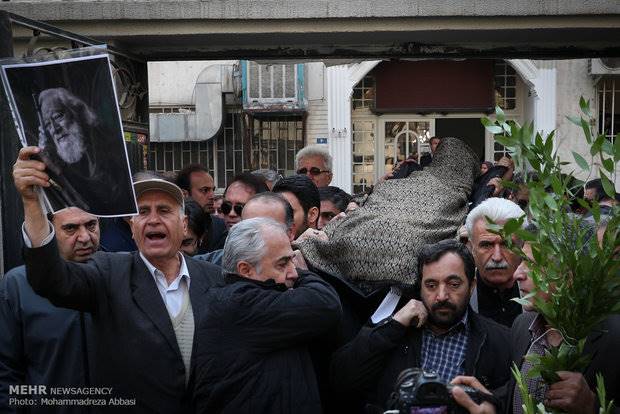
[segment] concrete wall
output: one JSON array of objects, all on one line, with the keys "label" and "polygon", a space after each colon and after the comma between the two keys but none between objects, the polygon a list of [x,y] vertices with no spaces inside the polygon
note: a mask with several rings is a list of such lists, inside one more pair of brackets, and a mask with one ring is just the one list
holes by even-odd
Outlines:
[{"label": "concrete wall", "polygon": [[222,0],[200,1],[196,0],[174,1],[140,0],[124,1],[118,0],[74,1],[24,0],[14,0],[7,4],[1,4],[15,12],[40,20],[129,19],[259,19],[324,18],[418,16],[524,16],[557,15],[590,15],[616,13],[620,12],[618,2],[613,0],[522,0],[518,1],[504,0],[483,1],[477,0],[455,0],[442,2],[431,0],[385,0],[381,1],[365,0],[316,0],[311,3],[305,0],[244,0],[232,1]]},{"label": "concrete wall", "polygon": [[[578,178],[587,180],[588,174],[581,171],[574,161],[572,150],[583,156],[589,162],[591,158],[589,152],[590,147],[587,143],[581,128],[576,126],[566,119],[566,116],[580,116],[579,98],[581,96],[590,101],[590,107],[593,113],[597,115],[596,93],[593,77],[588,74],[588,60],[583,58],[578,60],[563,60],[554,62],[557,72],[557,127],[556,131],[558,146],[558,154],[562,160],[572,162],[564,168],[567,172],[575,170]],[[590,178],[596,178],[595,170]]]}]

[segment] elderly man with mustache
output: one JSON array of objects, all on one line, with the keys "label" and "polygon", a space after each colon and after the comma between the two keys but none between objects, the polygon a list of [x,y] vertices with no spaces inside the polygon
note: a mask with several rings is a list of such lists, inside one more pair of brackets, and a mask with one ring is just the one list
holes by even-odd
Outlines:
[{"label": "elderly man with mustache", "polygon": [[521,306],[511,299],[519,296],[519,289],[512,276],[521,261],[520,257],[508,249],[505,242],[500,236],[489,231],[487,218],[498,224],[503,224],[511,218],[518,218],[526,213],[514,202],[500,198],[490,198],[481,203],[468,214],[465,225],[467,229],[472,251],[477,269],[476,275],[477,283],[476,289],[470,300],[471,307],[482,315],[509,327],[517,316],[522,313]]}]

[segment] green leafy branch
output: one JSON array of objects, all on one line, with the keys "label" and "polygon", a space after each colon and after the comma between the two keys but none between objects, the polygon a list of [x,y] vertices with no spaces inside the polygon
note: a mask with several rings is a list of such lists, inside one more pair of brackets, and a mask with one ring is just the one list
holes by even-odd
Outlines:
[{"label": "green leafy branch", "polygon": [[[548,384],[558,380],[556,372],[560,370],[581,371],[587,366],[589,355],[583,355],[584,340],[609,314],[620,313],[620,263],[617,253],[620,248],[620,217],[618,207],[614,207],[600,244],[594,231],[600,224],[601,216],[598,202],[590,203],[578,195],[585,182],[576,179],[573,171],[565,175],[563,171],[569,163],[561,160],[557,153],[553,131],[545,137],[534,131],[533,122],[520,127],[517,122],[507,120],[502,110],[497,107],[494,121],[483,117],[482,123],[489,132],[497,135],[495,140],[506,147],[515,162],[516,170],[522,172],[529,192],[528,221],[536,226],[536,231],[531,232],[523,228],[525,217],[509,220],[502,226],[495,225],[490,228],[502,236],[512,250],[528,262],[530,276],[536,288],[527,298],[516,299],[523,304],[532,299],[536,309],[545,319],[548,324],[559,331],[563,339],[561,346],[553,347],[542,356],[533,355],[527,356],[533,364],[532,375],[540,375]],[[580,98],[582,116],[568,119],[580,127],[590,148],[590,162],[573,151],[576,164],[591,177],[595,172],[591,165],[597,164],[605,193],[612,199],[615,195],[614,184],[617,166],[620,159],[620,134],[616,137],[614,146],[603,134],[596,134],[592,126],[596,124],[593,119],[588,102]],[[570,213],[572,201],[576,200],[582,207],[591,212],[595,226],[588,225],[581,216]],[[533,259],[527,258],[514,240],[529,242]],[[526,172],[535,172],[536,179],[532,179]],[[541,299],[539,293],[544,293],[545,300]],[[580,317],[574,317],[577,310]]]}]

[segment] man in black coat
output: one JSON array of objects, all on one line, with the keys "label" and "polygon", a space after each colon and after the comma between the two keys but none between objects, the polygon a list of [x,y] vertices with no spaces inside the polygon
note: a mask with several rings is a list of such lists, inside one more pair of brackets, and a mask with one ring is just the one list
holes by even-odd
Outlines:
[{"label": "man in black coat", "polygon": [[[373,406],[384,407],[400,373],[406,368],[419,367],[427,371],[435,371],[443,381],[448,382],[460,375],[475,376],[487,389],[494,389],[504,384],[509,378],[509,352],[508,329],[473,312],[468,306],[469,298],[475,287],[473,258],[464,245],[452,240],[445,240],[433,245],[428,245],[421,250],[418,259],[419,274],[421,279],[420,293],[422,302],[411,300],[395,314],[373,326],[365,326],[353,340],[336,352],[332,360],[332,386],[347,396],[353,395],[364,403]],[[429,319],[424,323],[427,313]]]},{"label": "man in black coat", "polygon": [[[11,392],[9,387],[19,385],[44,385],[52,387],[82,387],[90,385],[88,357],[90,344],[88,338],[91,322],[89,314],[72,310],[55,307],[46,299],[36,294],[27,281],[25,265],[10,270],[0,281],[0,365],[0,413],[14,412],[21,407],[10,399],[19,397],[15,392]],[[74,207],[61,210],[51,217],[57,238],[60,254],[66,261],[85,262],[98,250],[100,233],[97,217]],[[88,413],[88,407],[66,405],[55,409],[57,413]],[[39,404],[29,408],[31,413],[49,412],[50,407]],[[33,397],[24,395],[23,399]]]},{"label": "man in black coat", "polygon": [[45,172],[45,164],[30,158],[41,150],[36,147],[21,148],[13,173],[15,185],[23,200],[25,241],[31,247],[25,248],[25,261],[28,280],[36,293],[47,298],[55,305],[92,313],[94,356],[92,366],[93,387],[112,387],[112,395],[106,395],[108,410],[113,402],[129,407],[136,412],[182,413],[187,411],[190,399],[187,391],[192,365],[194,326],[199,324],[207,290],[222,278],[218,267],[184,257],[179,251],[187,224],[183,208],[183,194],[176,185],[159,179],[148,179],[134,183],[140,213],[131,220],[132,231],[139,251],[130,254],[97,252],[89,263],[81,264],[66,262],[58,254],[55,237],[38,201],[34,186],[49,187],[49,177]]},{"label": "man in black coat", "polygon": [[196,331],[195,403],[197,412],[210,413],[321,413],[321,403],[312,362],[307,347],[308,342],[336,326],[341,315],[341,306],[336,293],[325,281],[310,273],[298,273],[293,264],[293,255],[286,227],[269,218],[252,218],[240,222],[231,229],[225,245],[222,266],[224,270],[226,286],[209,290],[206,299],[207,305]]}]

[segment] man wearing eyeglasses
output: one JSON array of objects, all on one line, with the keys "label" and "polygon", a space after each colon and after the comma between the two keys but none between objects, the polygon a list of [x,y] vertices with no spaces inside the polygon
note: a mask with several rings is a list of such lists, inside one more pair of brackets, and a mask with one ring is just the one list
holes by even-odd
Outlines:
[{"label": "man wearing eyeglasses", "polygon": [[306,175],[313,181],[318,188],[325,187],[331,183],[332,177],[332,158],[328,150],[324,146],[318,145],[311,145],[300,150],[297,154],[295,160],[297,174]]},{"label": "man wearing eyeglasses", "polygon": [[223,216],[227,229],[229,229],[240,221],[243,208],[250,198],[259,193],[269,191],[265,183],[258,177],[250,173],[241,173],[233,178],[226,189],[224,195],[224,200],[220,208],[220,212]]}]

